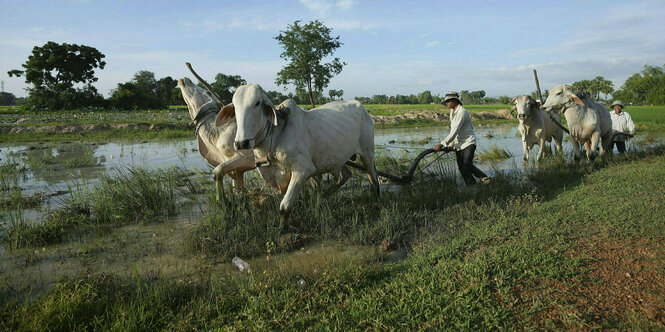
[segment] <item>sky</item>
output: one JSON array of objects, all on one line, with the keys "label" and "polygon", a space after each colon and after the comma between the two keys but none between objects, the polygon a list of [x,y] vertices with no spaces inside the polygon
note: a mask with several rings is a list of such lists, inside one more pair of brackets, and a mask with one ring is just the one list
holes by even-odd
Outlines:
[{"label": "sky", "polygon": [[[193,77],[184,64],[188,60],[203,78],[211,82],[216,74],[239,75],[249,83],[257,83],[267,90],[284,91],[284,87],[275,85],[276,74],[286,63],[280,56],[282,50],[275,37],[297,19],[304,23],[320,19],[343,44],[334,54],[347,64],[326,89],[344,90],[344,99],[379,94],[416,94],[425,90],[441,95],[450,90],[484,90],[488,96],[512,96],[535,91],[532,69],[537,69],[542,89],[550,89],[555,85],[603,76],[619,88],[628,77],[638,72],[647,64],[665,66],[665,1],[606,1],[600,0],[560,1],[472,1],[307,0],[261,1],[143,1],[59,0],[37,1],[0,0],[0,80],[4,82],[4,90],[20,97],[27,96],[24,78],[8,77],[7,71],[22,68],[33,47],[50,42],[90,45],[105,54],[106,68],[94,72],[99,79],[94,85],[107,98],[118,83],[128,82],[139,70],[153,71],[157,77]],[[287,86],[286,92],[294,92],[294,86]]]}]

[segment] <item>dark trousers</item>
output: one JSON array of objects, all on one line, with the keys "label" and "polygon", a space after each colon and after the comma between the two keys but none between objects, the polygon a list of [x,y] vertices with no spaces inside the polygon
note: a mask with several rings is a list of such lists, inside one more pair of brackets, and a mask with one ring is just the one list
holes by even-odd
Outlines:
[{"label": "dark trousers", "polygon": [[613,140],[610,142],[610,146],[609,148],[610,152],[613,151],[615,143],[617,148],[617,149],[620,154],[625,153],[626,149],[626,146],[625,141],[621,142],[622,141],[617,141]]},{"label": "dark trousers", "polygon": [[461,150],[455,151],[458,167],[466,185],[472,185],[476,183],[474,176],[480,178],[488,177],[485,173],[473,165],[473,160],[476,148],[476,144],[473,144]]}]

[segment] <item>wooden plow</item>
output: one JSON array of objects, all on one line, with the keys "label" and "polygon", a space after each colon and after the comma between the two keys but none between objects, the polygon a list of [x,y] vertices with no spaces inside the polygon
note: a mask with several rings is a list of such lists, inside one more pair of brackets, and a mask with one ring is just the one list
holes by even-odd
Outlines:
[{"label": "wooden plow", "polygon": [[[377,175],[385,178],[395,183],[400,184],[405,184],[410,183],[413,179],[414,174],[421,160],[427,155],[436,152],[441,152],[446,153],[450,151],[436,150],[431,148],[423,151],[415,158],[408,172],[402,176],[398,176],[377,170]],[[352,161],[347,161],[345,164],[351,167],[365,171],[367,171],[363,165],[356,163]]]}]

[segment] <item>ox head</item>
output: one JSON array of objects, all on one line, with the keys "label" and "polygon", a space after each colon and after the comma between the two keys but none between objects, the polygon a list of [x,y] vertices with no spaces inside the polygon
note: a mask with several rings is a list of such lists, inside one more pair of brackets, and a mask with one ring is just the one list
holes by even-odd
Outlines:
[{"label": "ox head", "polygon": [[555,87],[551,90],[543,107],[547,110],[557,107],[562,107],[565,112],[565,105],[573,102],[580,105],[584,105],[583,103],[573,91],[571,86],[563,84]]},{"label": "ox head", "polygon": [[190,118],[194,121],[198,114],[211,108],[218,110],[221,106],[212,96],[209,92],[193,83],[190,79],[185,77],[178,80],[178,85],[181,91],[183,98],[188,106]]},{"label": "ox head", "polygon": [[237,125],[237,131],[234,145],[237,150],[252,149],[262,142],[271,131],[270,126],[277,126],[277,113],[272,103],[261,87],[257,84],[249,84],[238,87],[233,96],[233,103],[224,107],[218,116],[216,121],[217,125],[230,121],[229,117],[235,114]]},{"label": "ox head", "polygon": [[539,111],[540,107],[536,100],[531,97],[527,95],[519,95],[511,100],[511,104],[515,104],[514,109],[517,113],[517,118],[521,121],[532,116],[535,112]]}]

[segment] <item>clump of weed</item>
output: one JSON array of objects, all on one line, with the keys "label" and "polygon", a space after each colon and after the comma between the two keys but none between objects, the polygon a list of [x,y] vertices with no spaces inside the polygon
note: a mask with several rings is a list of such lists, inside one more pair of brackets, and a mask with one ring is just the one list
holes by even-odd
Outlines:
[{"label": "clump of weed", "polygon": [[501,161],[512,157],[512,154],[505,150],[500,148],[492,143],[487,150],[482,151],[478,153],[478,159],[491,162]]},{"label": "clump of weed", "polygon": [[83,207],[75,205],[69,205],[53,211],[45,216],[41,222],[35,223],[30,222],[24,219],[20,209],[12,213],[8,213],[5,218],[7,222],[0,225],[0,241],[7,247],[13,249],[27,247],[40,246],[62,242],[66,239],[81,234],[90,223],[89,211]]},{"label": "clump of weed", "polygon": [[18,186],[18,183],[21,176],[25,176],[26,171],[27,171],[26,167],[12,160],[5,160],[0,166],[0,191],[7,191]]},{"label": "clump of weed", "polygon": [[93,152],[87,147],[85,151],[82,155],[75,158],[64,160],[62,163],[65,167],[70,168],[75,168],[92,167],[98,165],[99,163],[98,159],[94,157]]},{"label": "clump of weed", "polygon": [[114,223],[147,220],[154,220],[160,216],[171,216],[176,214],[176,204],[180,194],[189,192],[193,188],[185,170],[177,168],[172,168],[165,170],[149,170],[141,168],[133,168],[120,171],[114,176],[102,176],[95,185],[77,198],[80,204],[89,207],[94,219],[101,223]]},{"label": "clump of weed", "polygon": [[39,206],[44,200],[46,196],[42,193],[37,193],[31,196],[24,196],[20,187],[16,186],[4,194],[4,198],[0,200],[0,206],[7,209],[20,207],[25,208],[33,208]]}]

